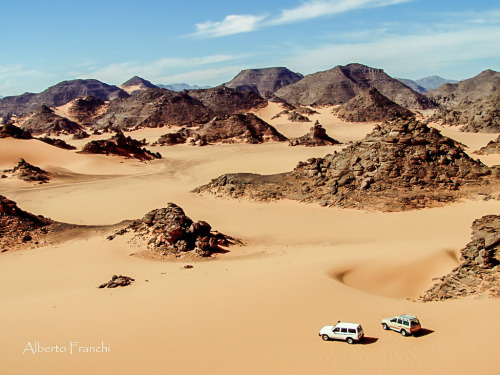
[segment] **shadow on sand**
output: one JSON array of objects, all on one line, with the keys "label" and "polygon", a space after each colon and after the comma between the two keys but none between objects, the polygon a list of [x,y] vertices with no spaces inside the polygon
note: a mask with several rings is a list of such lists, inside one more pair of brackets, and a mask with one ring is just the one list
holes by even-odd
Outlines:
[{"label": "shadow on sand", "polygon": [[417,332],[412,335],[415,337],[421,337],[426,336],[433,333],[434,331],[429,329],[423,328]]},{"label": "shadow on sand", "polygon": [[357,344],[362,345],[368,345],[376,343],[379,339],[380,338],[372,337],[368,337],[366,336]]}]

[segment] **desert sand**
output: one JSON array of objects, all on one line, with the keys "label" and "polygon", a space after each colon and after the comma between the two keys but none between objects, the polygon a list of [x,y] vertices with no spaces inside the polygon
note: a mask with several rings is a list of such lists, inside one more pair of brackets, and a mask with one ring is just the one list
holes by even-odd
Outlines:
[{"label": "desert sand", "polygon": [[[423,303],[417,297],[434,283],[432,279],[444,275],[458,264],[459,251],[470,239],[470,226],[475,218],[500,212],[500,200],[470,200],[432,209],[394,213],[329,208],[289,201],[266,203],[212,198],[191,193],[192,189],[226,172],[280,173],[292,169],[298,161],[338,151],[346,145],[310,148],[288,147],[286,143],[192,147],[185,145],[152,148],[162,153],[164,159],[146,163],[99,155],[84,155],[58,149],[35,140],[0,139],[0,169],[12,168],[20,157],[59,176],[48,184],[38,185],[7,179],[0,180],[0,193],[17,202],[22,209],[60,221],[77,224],[108,225],[141,217],[148,211],[174,201],[194,220],[206,220],[217,230],[243,240],[247,246],[230,247],[228,253],[211,260],[160,262],[129,256],[139,250],[128,243],[128,234],[109,242],[102,234],[81,236],[61,244],[0,254],[1,351],[0,374],[274,374],[367,373],[378,374],[421,373],[490,374],[499,372],[496,363],[500,300],[468,298],[454,301]],[[373,124],[346,124],[329,115],[331,108],[324,108],[319,115],[308,116],[314,122],[317,118],[331,137],[347,142],[360,139],[373,128]],[[351,346],[339,341],[323,342],[318,335],[320,327],[341,321],[362,323],[368,340],[363,344]],[[426,331],[423,336],[406,338],[381,329],[380,318],[406,313],[418,315]],[[285,118],[269,120],[282,109],[273,103],[259,114],[288,137],[304,135],[313,123],[288,123]],[[498,135],[460,133],[448,128],[450,134],[474,150]],[[125,288],[103,290],[96,288],[115,274],[131,275],[137,281]],[[71,341],[81,346],[109,346],[109,353],[69,353]],[[67,347],[67,353],[33,353],[25,348],[38,342],[45,347]],[[153,140],[171,129],[147,129],[132,133],[134,138]],[[500,156],[495,156],[487,164],[500,164]],[[86,140],[75,141],[65,139],[80,148]]]}]

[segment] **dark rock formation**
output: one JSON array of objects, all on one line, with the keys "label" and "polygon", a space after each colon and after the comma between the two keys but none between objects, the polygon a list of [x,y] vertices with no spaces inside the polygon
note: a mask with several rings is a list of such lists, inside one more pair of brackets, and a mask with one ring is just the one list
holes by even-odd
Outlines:
[{"label": "dark rock formation", "polygon": [[224,175],[194,190],[200,193],[206,192],[221,196],[242,197],[260,200],[270,200],[286,198],[309,202],[318,202],[323,205],[356,208],[370,208],[389,211],[398,211],[435,206],[458,199],[463,196],[498,190],[500,181],[492,175],[492,170],[467,155],[456,141],[441,135],[439,131],[413,119],[406,119],[378,126],[360,142],[356,142],[338,153],[321,158],[312,158],[304,162],[300,162],[294,170],[288,173],[266,176],[247,174],[234,174]]},{"label": "dark rock formation", "polygon": [[98,288],[111,288],[122,287],[130,285],[135,279],[132,278],[127,276],[121,275],[113,275],[110,281],[100,285]]},{"label": "dark rock formation", "polygon": [[193,222],[184,212],[182,208],[170,202],[167,207],[153,210],[148,213],[140,220],[135,222],[115,235],[123,234],[129,231],[135,232],[133,240],[140,245],[147,244],[148,250],[153,251],[156,255],[165,256],[178,256],[189,254],[204,257],[208,257],[214,254],[222,251],[221,246],[225,247],[241,242],[238,240],[213,230],[209,224],[203,221]]},{"label": "dark rock formation", "polygon": [[42,216],[37,216],[22,210],[18,208],[16,203],[0,195],[0,246],[1,252],[7,251],[19,246],[27,242],[36,242],[36,240],[48,233],[49,227],[56,223],[55,222]]},{"label": "dark rock formation", "polygon": [[170,133],[162,135],[155,144],[162,146],[171,146],[173,145],[186,143],[187,139],[192,135],[193,131],[185,128],[181,128],[181,129],[174,133]]},{"label": "dark rock formation", "polygon": [[453,84],[445,84],[436,89],[425,94],[440,105],[432,119],[450,125],[463,125],[461,131],[472,132],[500,132],[500,72],[496,72],[491,70],[487,70],[472,78]]},{"label": "dark rock formation", "polygon": [[284,67],[272,67],[274,68],[251,69],[243,70],[235,77],[230,81],[224,84],[224,86],[242,91],[252,91],[267,99],[272,98],[274,93],[281,88],[298,81],[303,78],[303,75],[295,73]]},{"label": "dark rock formation", "polygon": [[361,92],[347,102],[336,109],[337,116],[345,121],[354,122],[381,121],[391,121],[399,118],[412,117],[414,116],[411,111],[397,104],[380,93],[376,88],[373,87],[368,90]]},{"label": "dark rock formation", "polygon": [[483,147],[479,150],[474,152],[476,154],[482,155],[493,154],[500,154],[500,136],[495,140],[490,141],[487,145]]},{"label": "dark rock formation", "polygon": [[208,122],[214,115],[213,111],[209,109],[199,100],[192,97],[186,92],[175,92],[163,89],[148,89],[139,92],[128,98],[116,100],[110,103],[108,110],[97,120],[94,126],[95,129],[103,129],[109,127],[116,129],[134,129],[144,127],[160,127],[172,125],[185,126],[190,126],[197,125]]},{"label": "dark rock formation", "polygon": [[289,146],[296,146],[301,145],[313,147],[316,146],[324,146],[331,145],[340,144],[340,142],[330,137],[326,133],[326,131],[319,122],[316,121],[315,125],[311,128],[309,133],[301,137],[289,140]]},{"label": "dark rock formation", "polygon": [[137,76],[135,76],[130,79],[121,85],[120,86],[121,89],[125,90],[128,94],[132,94],[138,91],[141,91],[150,88],[157,88],[159,87],[153,84],[149,81]]},{"label": "dark rock formation", "polygon": [[8,123],[4,124],[0,130],[0,138],[9,138],[9,137],[17,139],[30,139],[34,138],[32,137],[30,132],[22,129],[12,124]]},{"label": "dark rock formation", "polygon": [[45,171],[40,168],[30,164],[21,158],[16,166],[11,170],[6,170],[3,172],[12,176],[27,182],[34,182],[47,183],[50,179],[51,173]]},{"label": "dark rock formation", "polygon": [[28,93],[18,96],[11,96],[0,99],[0,117],[9,113],[20,115],[25,115],[33,112],[42,105],[50,107],[57,107],[65,104],[76,98],[83,97],[92,96],[105,101],[129,96],[126,92],[115,86],[109,85],[94,79],[77,79],[79,80],[64,81],[51,87],[39,94]]},{"label": "dark rock formation", "polygon": [[97,154],[114,155],[129,158],[134,158],[143,161],[158,159],[161,159],[161,154],[157,153],[153,153],[143,147],[145,143],[135,140],[130,137],[125,137],[122,132],[118,131],[115,136],[107,140],[92,141],[86,144],[81,151],[82,153]]},{"label": "dark rock formation", "polygon": [[461,262],[459,266],[453,269],[451,273],[443,277],[429,290],[421,297],[425,301],[431,301],[453,299],[473,295],[479,295],[483,294],[493,297],[500,297],[500,216],[496,215],[488,215],[474,221],[472,225],[472,239],[461,252]]},{"label": "dark rock formation", "polygon": [[51,138],[47,137],[41,137],[37,139],[45,143],[49,144],[53,146],[67,150],[75,150],[76,148],[75,146],[71,145],[60,139]]},{"label": "dark rock formation", "polygon": [[230,115],[240,113],[245,113],[255,108],[261,108],[267,106],[267,101],[253,91],[245,92],[222,86],[208,89],[192,90],[188,91],[190,96],[201,101],[204,105],[217,115]]},{"label": "dark rock formation", "polygon": [[62,134],[73,134],[82,130],[82,126],[66,118],[56,115],[53,110],[43,104],[34,114],[21,123],[21,127],[29,131],[33,134],[45,134],[49,135],[53,134],[57,135]]},{"label": "dark rock formation", "polygon": [[195,141],[201,140],[202,143],[260,143],[272,141],[281,142],[288,139],[280,133],[273,127],[255,115],[251,114],[236,114],[228,116],[217,117],[208,123],[191,133],[191,135]]},{"label": "dark rock formation", "polygon": [[90,137],[90,136],[86,131],[82,130],[73,135],[72,139],[75,140],[85,139]]},{"label": "dark rock formation", "polygon": [[106,102],[96,97],[88,96],[87,97],[79,98],[73,100],[68,109],[68,113],[75,121],[81,125],[86,126],[92,126],[99,115],[106,109]]},{"label": "dark rock formation", "polygon": [[412,90],[404,84],[388,75],[381,69],[377,69],[358,64],[351,64],[344,66],[337,66],[329,70],[308,75],[301,80],[277,91],[275,95],[290,103],[295,105],[299,104],[309,106],[314,106],[344,104],[361,92],[374,87],[381,93],[401,106],[414,110],[426,109],[435,107],[434,103],[426,97]]}]

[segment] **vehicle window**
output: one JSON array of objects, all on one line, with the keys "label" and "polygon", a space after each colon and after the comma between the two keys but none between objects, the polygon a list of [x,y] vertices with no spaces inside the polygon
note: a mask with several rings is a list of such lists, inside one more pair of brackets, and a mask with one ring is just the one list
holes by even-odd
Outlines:
[{"label": "vehicle window", "polygon": [[340,329],[339,328],[336,328],[332,331],[336,333],[340,332]]},{"label": "vehicle window", "polygon": [[402,324],[402,320],[401,319],[397,319],[397,322],[398,324]]},{"label": "vehicle window", "polygon": [[348,333],[356,333],[356,330],[354,329],[349,328],[348,331]]},{"label": "vehicle window", "polygon": [[413,326],[415,326],[419,324],[418,320],[416,321],[412,321],[411,324]]},{"label": "vehicle window", "polygon": [[343,333],[347,333],[347,328],[341,328],[341,332]]},{"label": "vehicle window", "polygon": [[405,326],[409,326],[409,322],[407,321],[403,321],[403,323]]},{"label": "vehicle window", "polygon": [[395,318],[390,320],[391,322],[395,322],[398,320]]}]

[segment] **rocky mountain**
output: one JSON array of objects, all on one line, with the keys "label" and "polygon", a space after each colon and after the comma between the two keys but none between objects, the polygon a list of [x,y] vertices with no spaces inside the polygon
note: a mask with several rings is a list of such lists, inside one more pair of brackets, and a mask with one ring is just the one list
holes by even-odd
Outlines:
[{"label": "rocky mountain", "polygon": [[52,146],[67,150],[74,150],[78,149],[76,147],[65,142],[64,140],[56,138],[50,138],[46,136],[44,137],[37,138],[37,139]]},{"label": "rocky mountain", "polygon": [[146,80],[140,77],[136,76],[135,76],[130,79],[121,85],[119,87],[125,91],[129,94],[133,94],[132,93],[150,88],[157,88],[159,87]]},{"label": "rocky mountain", "polygon": [[414,91],[415,91],[422,94],[426,93],[428,90],[420,85],[414,81],[409,79],[399,78],[395,78],[399,81],[403,83]]},{"label": "rocky mountain", "polygon": [[249,114],[236,114],[217,117],[212,120],[195,131],[193,135],[195,141],[199,139],[204,143],[260,143],[272,141],[278,142],[287,141],[286,137],[280,133],[273,127],[255,115],[251,113]]},{"label": "rocky mountain", "polygon": [[96,120],[94,128],[132,129],[142,127],[160,127],[169,125],[186,126],[194,126],[206,123],[215,116],[227,115],[245,112],[253,108],[266,105],[266,101],[253,92],[241,92],[237,90],[223,87],[218,87],[211,89],[205,89],[177,92],[164,89],[149,89],[139,92],[128,98],[120,99],[111,102],[106,112]]},{"label": "rocky mountain", "polygon": [[165,257],[179,257],[183,256],[205,257],[209,257],[217,253],[223,252],[225,247],[237,244],[241,244],[241,241],[216,231],[205,221],[199,221],[195,222],[185,214],[182,208],[173,203],[168,203],[165,208],[156,209],[149,212],[140,220],[136,221],[125,229],[108,238],[111,240],[117,235],[121,235],[130,232],[134,233],[133,242],[143,247],[147,247],[146,255],[162,258]]},{"label": "rocky mountain", "polygon": [[78,123],[85,126],[89,126],[93,125],[97,117],[103,113],[106,109],[106,103],[102,100],[98,98],[91,96],[86,97],[74,99],[69,105],[68,110],[68,115]]},{"label": "rocky mountain", "polygon": [[445,84],[436,89],[425,94],[440,105],[433,119],[451,125],[463,125],[462,131],[473,132],[500,132],[500,73],[492,70],[487,70],[472,78],[453,84]]},{"label": "rocky mountain", "polygon": [[127,158],[134,158],[143,161],[158,159],[162,158],[161,154],[157,153],[153,153],[143,147],[145,144],[130,137],[125,137],[121,131],[117,131],[116,135],[107,140],[103,140],[91,141],[84,146],[81,152],[89,154],[100,154],[121,156]]},{"label": "rocky mountain", "polygon": [[401,82],[389,76],[381,69],[376,69],[360,64],[350,64],[345,66],[337,66],[329,70],[308,75],[296,83],[288,85],[276,91],[275,95],[291,104],[314,105],[329,105],[344,104],[361,92],[374,87],[382,94],[403,107],[414,110],[421,110],[435,107],[432,101],[426,97],[412,90]]},{"label": "rocky mountain", "polygon": [[251,109],[264,107],[268,103],[261,96],[253,92],[244,92],[234,89],[222,86],[218,86],[213,88],[208,89],[190,90],[189,95],[194,98],[200,100],[203,104],[217,115],[230,115],[238,113],[244,113],[250,111]]},{"label": "rocky mountain", "polygon": [[425,89],[426,91],[430,91],[436,89],[442,85],[445,84],[453,84],[458,82],[460,81],[455,80],[447,79],[435,75],[431,76],[430,76],[419,79],[418,79],[414,82],[419,85]]},{"label": "rocky mountain", "polygon": [[64,117],[56,115],[53,110],[43,104],[35,113],[20,123],[22,129],[30,131],[33,134],[48,134],[46,135],[55,134],[73,134],[83,129],[82,126]]},{"label": "rocky mountain", "polygon": [[413,113],[409,110],[397,104],[380,93],[376,88],[372,87],[366,91],[361,91],[353,98],[339,107],[335,109],[338,117],[346,121],[353,122],[382,121],[388,121],[406,117],[412,117]]},{"label": "rocky mountain", "polygon": [[19,96],[11,96],[0,99],[0,116],[5,116],[9,114],[25,115],[33,112],[42,105],[50,107],[56,107],[64,105],[74,99],[81,97],[92,96],[105,101],[126,97],[130,96],[125,91],[115,86],[109,85],[94,79],[77,79],[79,80],[64,81],[49,88],[38,94],[30,93],[26,93]]},{"label": "rocky mountain", "polygon": [[303,75],[295,73],[284,67],[271,67],[273,68],[250,69],[244,70],[242,71],[230,81],[224,84],[224,86],[242,91],[252,91],[258,94],[264,98],[269,99],[273,97],[275,92],[281,88],[296,82],[302,79]]},{"label": "rocky mountain", "polygon": [[238,198],[244,197],[259,200],[293,199],[308,202],[318,202],[324,206],[400,211],[441,205],[455,200],[463,196],[481,193],[498,194],[500,183],[499,175],[484,165],[468,156],[456,141],[441,135],[439,131],[413,119],[404,119],[378,126],[362,140],[350,145],[338,153],[320,158],[313,158],[301,163],[291,172],[266,176],[251,174],[231,174],[223,175],[196,189],[195,192]]},{"label": "rocky mountain", "polygon": [[500,216],[496,215],[488,215],[474,221],[472,225],[472,236],[471,241],[461,251],[461,261],[460,265],[452,270],[450,274],[444,276],[429,290],[421,297],[425,301],[430,301],[452,299],[474,295],[483,295],[491,297],[500,297]]},{"label": "rocky mountain", "polygon": [[323,146],[327,146],[331,145],[340,144],[340,142],[334,139],[327,135],[326,131],[320,123],[317,120],[313,127],[311,127],[309,133],[305,134],[304,136],[292,139],[289,140],[289,146],[297,146],[301,145],[310,147]]},{"label": "rocky mountain", "polygon": [[191,85],[184,83],[173,83],[175,84],[170,84],[166,85],[162,84],[158,84],[156,85],[157,87],[179,92],[180,91],[187,90],[202,89],[206,89],[211,88],[211,86],[207,86]]}]

